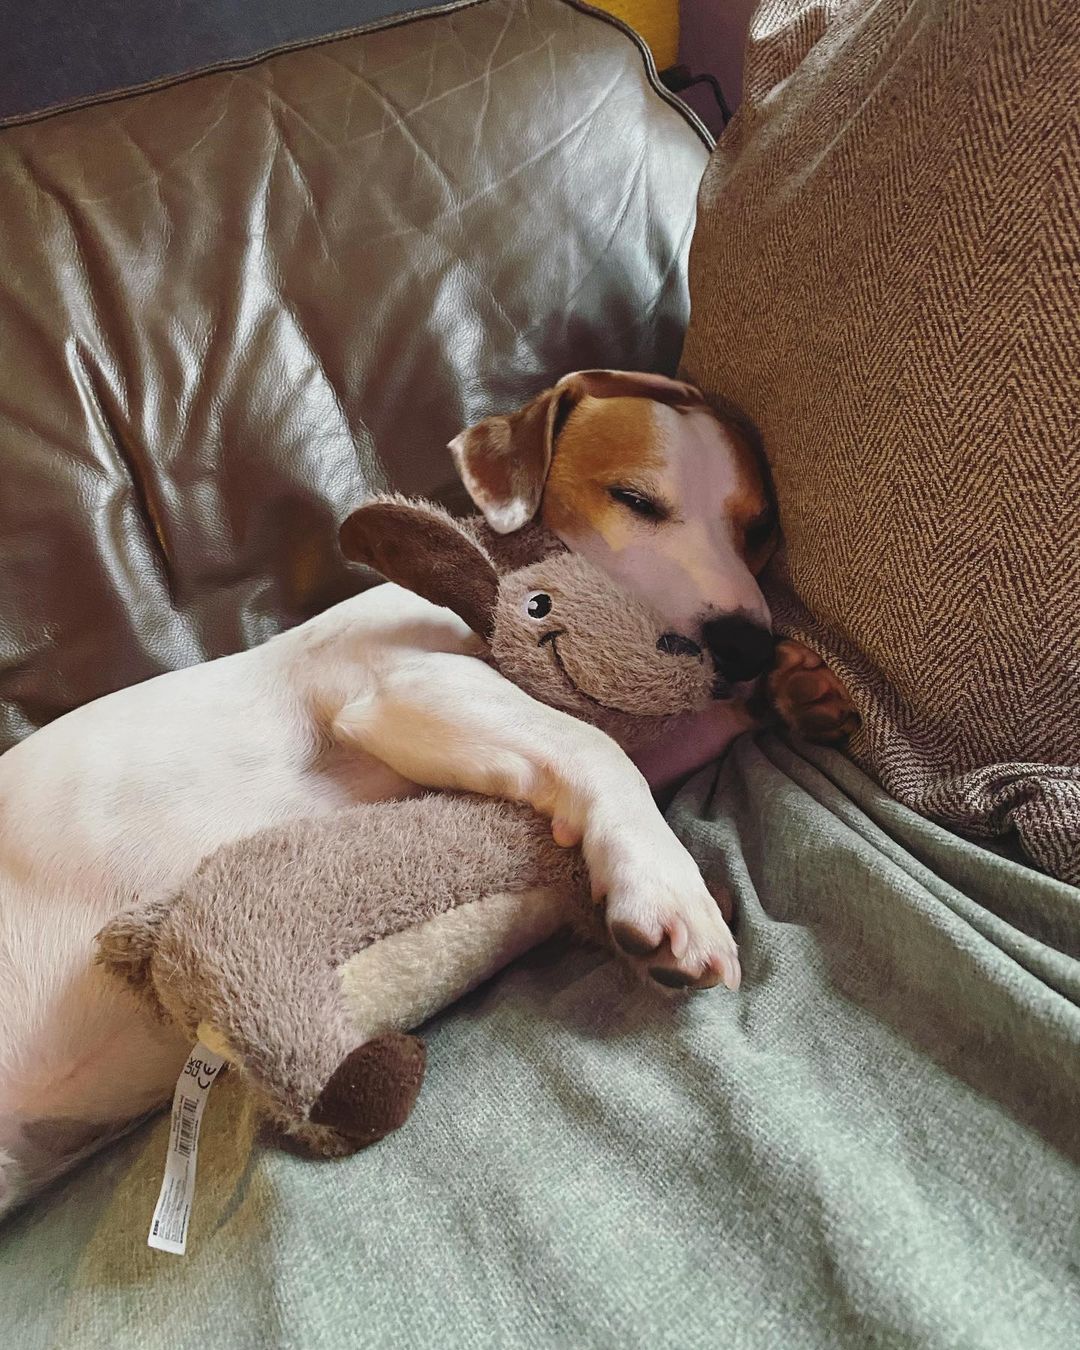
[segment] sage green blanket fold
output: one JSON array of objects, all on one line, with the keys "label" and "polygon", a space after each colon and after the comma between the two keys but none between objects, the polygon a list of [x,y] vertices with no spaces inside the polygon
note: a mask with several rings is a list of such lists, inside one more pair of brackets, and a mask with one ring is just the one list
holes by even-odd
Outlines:
[{"label": "sage green blanket fold", "polygon": [[745,984],[738,996],[715,991],[665,1006],[596,954],[545,948],[431,1028],[429,1080],[409,1127],[373,1150],[341,1163],[310,1163],[260,1149],[235,1081],[214,1088],[204,1125],[196,1215],[187,1257],[173,1259],[144,1247],[166,1136],[162,1120],[142,1130],[0,1231],[0,1312],[8,1341],[22,1350],[69,1347],[587,1347],[977,1347],[1023,1350],[1077,1344],[1080,1308],[1080,892],[947,834],[894,803],[838,754],[819,752],[810,761],[771,737],[741,740],[722,766],[695,779],[671,814],[711,877],[726,877],[738,895]]}]

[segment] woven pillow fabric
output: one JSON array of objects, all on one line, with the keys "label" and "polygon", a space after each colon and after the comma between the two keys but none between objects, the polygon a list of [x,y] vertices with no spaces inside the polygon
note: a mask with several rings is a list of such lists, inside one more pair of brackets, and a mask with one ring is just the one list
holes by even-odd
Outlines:
[{"label": "woven pillow fabric", "polygon": [[1076,96],[1080,57],[1080,5],[1070,0],[764,0],[750,24],[744,104],[717,147],[703,183],[691,263],[692,318],[683,360],[686,376],[740,406],[759,426],[772,467],[786,542],[766,580],[778,628],[816,648],[848,683],[864,720],[852,753],[896,798],[959,832],[982,838],[1017,836],[1031,861],[1064,880],[1080,883],[1080,121]]}]

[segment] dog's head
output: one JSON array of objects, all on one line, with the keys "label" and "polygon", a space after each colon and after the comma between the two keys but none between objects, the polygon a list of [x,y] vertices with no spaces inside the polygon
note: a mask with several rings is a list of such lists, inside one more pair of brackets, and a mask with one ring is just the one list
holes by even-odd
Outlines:
[{"label": "dog's head", "polygon": [[492,417],[462,432],[449,446],[466,489],[493,529],[507,534],[537,517],[571,549],[592,561],[663,616],[669,627],[708,648],[729,685],[756,678],[770,665],[773,651],[768,610],[756,579],[776,543],[775,511],[752,430],[734,417],[719,417],[698,389],[661,376],[612,371],[587,371],[570,374],[514,414]]},{"label": "dog's head", "polygon": [[717,669],[709,654],[688,636],[673,631],[649,606],[581,555],[561,550],[541,560],[500,576],[490,557],[467,529],[436,507],[399,498],[379,498],[356,510],[342,526],[341,545],[346,558],[372,566],[388,579],[454,611],[490,645],[492,661],[504,675],[539,700],[599,726],[627,748],[638,748],[664,733],[671,719],[704,709],[716,693]]}]

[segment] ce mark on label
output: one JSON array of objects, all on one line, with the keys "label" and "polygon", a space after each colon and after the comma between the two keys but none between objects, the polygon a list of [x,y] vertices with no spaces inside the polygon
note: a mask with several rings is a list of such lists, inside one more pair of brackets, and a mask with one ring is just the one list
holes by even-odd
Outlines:
[{"label": "ce mark on label", "polygon": [[184,1069],[184,1075],[194,1077],[198,1083],[199,1088],[204,1092],[208,1091],[221,1066],[220,1064],[213,1066],[201,1059],[193,1056],[188,1061]]}]

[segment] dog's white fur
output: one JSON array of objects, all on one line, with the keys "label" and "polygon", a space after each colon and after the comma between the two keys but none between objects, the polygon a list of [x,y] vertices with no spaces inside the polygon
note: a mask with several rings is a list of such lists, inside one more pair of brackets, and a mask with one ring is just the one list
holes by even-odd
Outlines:
[{"label": "dog's white fur", "polygon": [[[368,591],[254,650],[163,676],[112,694],[59,719],[0,757],[0,1214],[118,1128],[167,1100],[187,1048],[173,1031],[155,1024],[127,991],[90,963],[93,936],[110,917],[133,901],[169,892],[213,849],[274,823],[333,812],[350,803],[405,795],[422,786],[463,788],[530,802],[552,818],[559,842],[582,841],[597,895],[607,895],[608,914],[667,941],[678,965],[691,975],[712,969],[737,985],[739,964],[733,940],[692,859],[666,826],[639,771],[602,732],[534,701],[474,657],[479,642],[454,615],[390,584]],[[671,563],[703,587],[733,584],[717,603],[764,607],[749,571],[705,526],[684,532],[692,553]],[[710,481],[707,455],[695,455],[692,473],[673,468],[671,483],[691,494],[683,514],[706,522],[723,512],[726,456],[715,454],[715,481]],[[666,595],[645,585],[650,569],[608,564],[663,608]],[[684,620],[684,596],[673,598],[673,623]]]}]

